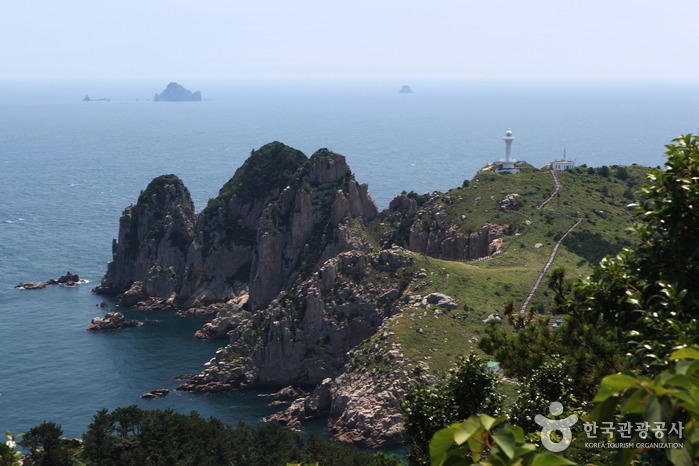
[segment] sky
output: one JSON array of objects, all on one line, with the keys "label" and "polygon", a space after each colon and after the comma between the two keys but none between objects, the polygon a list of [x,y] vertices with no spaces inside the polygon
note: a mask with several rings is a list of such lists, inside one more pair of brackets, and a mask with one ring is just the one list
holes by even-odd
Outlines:
[{"label": "sky", "polygon": [[167,80],[286,81],[302,80],[353,81],[392,80],[407,83],[422,80],[488,80],[699,81],[699,0],[447,0],[356,0],[340,2],[329,0],[196,0],[5,0],[0,17],[0,81]]}]

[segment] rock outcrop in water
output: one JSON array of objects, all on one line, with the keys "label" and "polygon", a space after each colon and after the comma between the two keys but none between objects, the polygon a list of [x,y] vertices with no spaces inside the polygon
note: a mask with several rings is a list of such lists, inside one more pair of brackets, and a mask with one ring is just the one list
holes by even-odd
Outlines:
[{"label": "rock outcrop in water", "polygon": [[118,240],[113,241],[112,249],[113,259],[109,264],[100,286],[92,290],[99,294],[119,295],[119,304],[124,306],[139,305],[143,307],[168,307],[174,305],[183,282],[187,255],[194,237],[195,224],[197,219],[189,192],[176,175],[164,175],[154,179],[140,195],[137,204],[128,206],[120,218]]},{"label": "rock outcrop in water", "polygon": [[108,312],[103,318],[97,317],[93,318],[91,323],[87,326],[86,330],[91,331],[116,330],[138,326],[139,322],[136,320],[127,321],[124,315],[118,312]]},{"label": "rock outcrop in water", "polygon": [[158,94],[156,93],[153,100],[156,101],[168,101],[172,102],[191,101],[202,101],[201,91],[193,92],[184,88],[184,87],[175,82],[170,82],[162,93]]},{"label": "rock outcrop in water", "polygon": [[62,276],[57,279],[52,279],[45,281],[37,283],[31,282],[26,282],[20,283],[14,287],[28,290],[41,289],[45,288],[52,285],[60,284],[66,286],[75,286],[80,283],[80,279],[78,275],[68,272]]}]

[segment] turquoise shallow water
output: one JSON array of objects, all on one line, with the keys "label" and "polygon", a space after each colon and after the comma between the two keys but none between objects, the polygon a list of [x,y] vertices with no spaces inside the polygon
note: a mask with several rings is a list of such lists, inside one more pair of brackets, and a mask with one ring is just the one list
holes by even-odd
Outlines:
[{"label": "turquoise shallow water", "polygon": [[[21,432],[46,420],[61,423],[67,436],[79,436],[97,410],[135,404],[217,416],[228,422],[254,422],[271,411],[249,393],[218,395],[172,394],[164,399],[143,401],[138,396],[154,388],[175,388],[175,375],[198,372],[220,343],[198,341],[191,335],[204,322],[157,312],[125,311],[127,317],[150,321],[148,325],[120,332],[95,334],[84,331],[91,318],[104,313],[90,290],[104,273],[121,212],[156,175],[173,172],[183,179],[200,211],[253,149],[276,139],[310,154],[323,146],[345,155],[359,182],[366,182],[381,209],[402,189],[421,192],[458,186],[486,163],[504,156],[502,137],[508,126],[514,131],[513,155],[540,167],[565,152],[580,164],[662,164],[664,145],[680,133],[696,131],[699,126],[699,88],[689,86],[631,85],[458,84],[412,86],[416,94],[399,95],[399,86],[248,86],[241,88],[220,85],[201,89],[206,101],[198,103],[156,103],[145,100],[159,89],[129,85],[102,86],[96,94],[86,85],[36,89],[29,86],[5,87],[0,94],[0,387],[0,428]],[[75,288],[56,287],[33,291],[12,289],[18,282],[55,279],[70,270],[90,282]],[[113,98],[110,102],[81,102],[84,94]]]}]

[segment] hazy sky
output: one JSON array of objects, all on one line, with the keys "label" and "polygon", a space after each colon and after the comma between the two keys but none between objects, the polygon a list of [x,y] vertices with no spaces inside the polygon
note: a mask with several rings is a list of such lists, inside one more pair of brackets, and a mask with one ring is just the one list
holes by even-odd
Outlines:
[{"label": "hazy sky", "polygon": [[222,0],[218,1],[150,0],[5,0],[0,15],[0,81],[35,80],[283,80],[310,79],[335,80],[394,80],[406,83],[427,79],[488,79],[699,80],[699,0],[455,0],[451,1],[375,0],[334,1],[330,0]]}]

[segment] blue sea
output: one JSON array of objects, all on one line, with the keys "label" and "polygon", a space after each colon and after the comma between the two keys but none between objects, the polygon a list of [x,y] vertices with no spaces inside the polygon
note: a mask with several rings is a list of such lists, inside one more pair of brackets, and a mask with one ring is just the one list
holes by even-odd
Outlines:
[{"label": "blue sea", "polygon": [[[192,337],[204,321],[194,318],[178,318],[164,312],[145,312],[123,309],[127,317],[147,321],[142,327],[109,333],[89,333],[84,330],[92,318],[106,312],[97,306],[104,299],[90,293],[105,271],[122,211],[155,176],[168,173],[179,175],[191,192],[197,210],[201,210],[253,150],[275,139],[310,154],[323,147],[345,155],[359,183],[367,183],[380,208],[385,208],[393,196],[404,190],[421,193],[459,186],[485,164],[504,156],[503,134],[510,127],[514,133],[513,156],[539,167],[563,156],[589,166],[624,164],[663,165],[665,145],[680,134],[699,129],[699,86],[686,84],[496,83],[410,83],[415,94],[398,94],[402,83],[350,84],[272,84],[180,83],[203,94],[203,102],[173,103],[149,101],[166,83],[3,84],[0,97],[0,429],[19,433],[46,420],[61,424],[66,436],[79,437],[97,410],[135,404],[144,408],[169,408],[186,413],[192,410],[230,422],[255,422],[272,411],[251,392],[209,395],[172,393],[164,399],[144,401],[139,396],[152,389],[177,387],[174,376],[197,373],[223,342],[202,342]],[[58,286],[33,291],[13,289],[17,283],[57,278],[69,270],[88,282],[73,288]],[[112,100],[82,102],[84,95]]]}]

